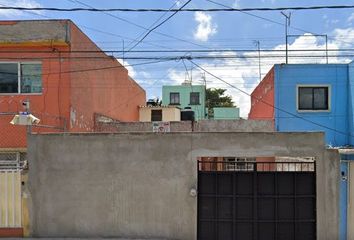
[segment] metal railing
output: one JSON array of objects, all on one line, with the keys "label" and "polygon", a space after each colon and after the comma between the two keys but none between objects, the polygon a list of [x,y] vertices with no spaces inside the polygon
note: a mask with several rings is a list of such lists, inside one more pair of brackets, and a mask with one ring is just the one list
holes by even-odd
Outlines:
[{"label": "metal railing", "polygon": [[231,172],[229,171],[236,172],[254,172],[252,171],[261,172],[314,172],[316,169],[316,165],[315,161],[294,161],[270,162],[254,161],[250,162],[244,161],[240,162],[234,161],[198,161],[198,171],[220,171]]}]

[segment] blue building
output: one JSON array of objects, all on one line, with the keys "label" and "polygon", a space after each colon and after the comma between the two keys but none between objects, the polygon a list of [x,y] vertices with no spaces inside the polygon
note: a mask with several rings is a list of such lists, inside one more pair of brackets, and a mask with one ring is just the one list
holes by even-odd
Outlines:
[{"label": "blue building", "polygon": [[267,119],[271,118],[274,122],[274,127],[276,131],[284,132],[305,131],[320,131],[325,132],[327,146],[341,148],[341,172],[342,178],[340,181],[341,188],[340,201],[340,239],[347,239],[348,225],[348,215],[347,210],[349,202],[354,200],[348,197],[348,171],[350,167],[351,160],[354,160],[354,155],[350,154],[354,145],[354,121],[353,117],[354,97],[354,63],[348,64],[283,64],[275,65],[257,87],[252,94],[252,104],[249,116],[250,119]]}]

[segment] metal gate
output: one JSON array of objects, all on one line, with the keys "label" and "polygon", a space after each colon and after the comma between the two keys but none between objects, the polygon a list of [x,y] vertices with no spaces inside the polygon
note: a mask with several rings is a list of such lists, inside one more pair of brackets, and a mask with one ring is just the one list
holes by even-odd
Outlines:
[{"label": "metal gate", "polygon": [[316,240],[316,185],[315,162],[246,162],[239,166],[235,162],[230,168],[230,162],[203,162],[198,162],[198,240],[226,240],[230,239],[251,240],[298,240]]},{"label": "metal gate", "polygon": [[22,224],[22,200],[21,191],[21,153],[17,152],[13,153],[11,152],[0,152],[0,230],[2,229],[21,228]]}]

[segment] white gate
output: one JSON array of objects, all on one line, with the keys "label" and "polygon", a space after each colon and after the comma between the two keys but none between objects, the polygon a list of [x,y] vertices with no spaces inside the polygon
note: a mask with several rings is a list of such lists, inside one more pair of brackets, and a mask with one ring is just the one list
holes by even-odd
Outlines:
[{"label": "white gate", "polygon": [[22,207],[21,184],[21,170],[19,166],[19,160],[11,161],[5,160],[0,159],[0,228],[18,228],[22,227]]}]

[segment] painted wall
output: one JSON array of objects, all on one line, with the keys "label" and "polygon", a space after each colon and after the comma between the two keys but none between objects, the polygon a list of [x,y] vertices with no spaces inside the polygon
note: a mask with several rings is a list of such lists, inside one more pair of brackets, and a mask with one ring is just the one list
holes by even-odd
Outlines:
[{"label": "painted wall", "polygon": [[[338,238],[338,196],[339,158],[338,152],[324,149],[323,133],[226,133],[180,133],[158,134],[151,133],[111,134],[59,134],[31,135],[28,150],[30,168],[29,191],[32,237],[115,237],[138,238],[179,239],[196,240],[197,224],[197,199],[189,194],[191,189],[197,187],[197,158],[203,156],[218,157],[222,156],[265,157],[270,156],[316,157],[317,205],[317,239],[330,240]],[[134,145],[134,152],[130,147]]]},{"label": "painted wall", "polygon": [[[37,46],[35,42],[33,46],[28,45],[24,46],[8,46],[5,44],[0,45],[0,62],[40,62],[42,65],[42,93],[38,94],[0,94],[0,112],[5,113],[13,113],[9,115],[0,115],[0,127],[1,125],[0,144],[0,148],[22,148],[27,145],[26,136],[26,126],[15,126],[10,124],[11,119],[13,118],[14,114],[24,110],[22,102],[28,99],[30,102],[31,113],[40,119],[42,125],[54,126],[62,129],[65,125],[64,119],[69,119],[69,114],[70,88],[66,87],[69,85],[69,76],[62,74],[58,72],[69,70],[67,59],[59,60],[58,52],[53,52],[53,48],[48,46]],[[56,132],[56,129],[41,128],[33,127],[33,131],[38,132]],[[53,42],[53,46],[61,51],[69,51],[69,46],[57,46]],[[35,53],[32,51],[41,51],[44,53]],[[11,51],[11,53],[4,53],[7,51]],[[24,51],[31,51],[25,54]],[[17,50],[21,53],[16,53]]]},{"label": "painted wall", "polygon": [[238,119],[240,118],[239,111],[240,113],[239,108],[233,107],[217,107],[213,108],[213,119],[218,120],[227,120]]},{"label": "painted wall", "polygon": [[254,90],[251,95],[251,107],[248,118],[256,120],[258,119],[269,120],[274,120],[274,107],[273,109],[274,103],[274,68],[272,68]]},{"label": "painted wall", "polygon": [[[344,64],[290,64],[286,65],[275,65],[274,69],[275,95],[275,126],[276,131],[284,132],[297,131],[321,131],[325,132],[326,139],[326,143],[333,146],[343,146],[349,144],[349,140],[347,134],[349,128],[348,119],[348,72],[348,65]],[[330,111],[302,112],[297,110],[297,85],[328,85],[330,93]],[[336,131],[328,130],[328,128],[338,130]],[[307,121],[300,118],[308,119]]]},{"label": "painted wall", "polygon": [[139,121],[142,122],[151,122],[151,111],[154,110],[162,110],[162,121],[180,121],[181,119],[181,111],[179,108],[173,107],[140,107],[139,110]]},{"label": "painted wall", "polygon": [[[170,122],[170,128],[171,132],[238,132],[274,132],[273,122],[265,120],[249,120],[239,119],[237,120],[212,120],[188,121],[184,121]],[[106,119],[98,117],[96,121],[95,131],[100,132],[152,132],[153,130],[151,122],[130,122],[108,121]]]},{"label": "painted wall", "polygon": [[[138,106],[145,104],[145,92],[134,80],[129,77],[127,69],[122,66],[116,59],[108,56],[102,52],[89,53],[75,53],[75,51],[102,51],[75,25],[70,22],[71,36],[71,50],[70,57],[94,57],[89,59],[79,59],[70,63],[71,93],[70,126],[71,131],[93,131],[94,119],[94,113],[99,113],[121,121],[139,121],[139,116]],[[81,71],[86,69],[90,69],[93,71]]]},{"label": "painted wall", "polygon": [[[0,36],[0,62],[40,62],[42,66],[42,94],[0,94],[0,113],[13,113],[9,115],[0,115],[0,148],[22,148],[27,146],[25,126],[14,126],[9,123],[16,112],[25,111],[21,103],[28,99],[30,103],[31,112],[41,120],[40,125],[54,126],[60,129],[32,127],[33,132],[54,132],[63,131],[64,127],[69,131],[93,131],[94,120],[92,115],[96,112],[124,121],[138,121],[138,105],[145,104],[145,91],[133,80],[128,75],[128,71],[115,60],[101,52],[88,54],[84,53],[74,53],[70,51],[96,50],[101,51],[96,45],[70,21],[64,20],[50,20],[46,21],[0,21],[0,30],[11,34]],[[87,71],[87,69],[105,68],[98,71]],[[95,57],[89,59],[84,57]]]},{"label": "painted wall", "polygon": [[[176,105],[182,109],[186,107],[191,107],[191,108],[195,113],[195,120],[199,120],[204,119],[206,118],[205,113],[206,115],[205,102],[205,86],[203,85],[177,85],[173,86],[163,86],[162,89],[162,101],[163,105],[169,105],[170,103],[170,93],[172,92],[176,92],[180,93],[180,105]],[[200,104],[198,105],[190,105],[190,93],[193,92],[198,92],[200,93],[199,98],[200,96]]]},{"label": "painted wall", "polygon": [[349,143],[352,147],[354,144],[354,115],[353,117],[354,111],[354,62],[352,62],[348,64],[348,82],[347,86],[348,92],[348,121],[349,129],[348,127],[349,134],[348,139],[349,137]]}]

